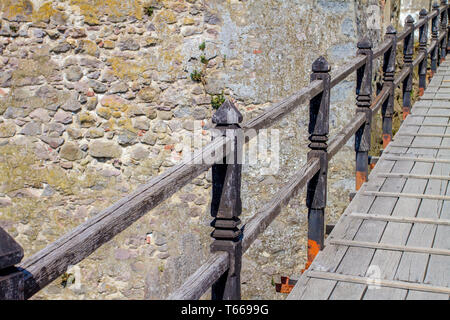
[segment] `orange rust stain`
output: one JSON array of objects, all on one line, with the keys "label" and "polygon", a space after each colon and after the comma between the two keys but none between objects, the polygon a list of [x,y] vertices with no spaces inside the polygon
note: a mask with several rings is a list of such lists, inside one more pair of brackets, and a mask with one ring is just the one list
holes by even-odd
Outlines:
[{"label": "orange rust stain", "polygon": [[303,270],[301,270],[302,273],[309,268],[313,261],[315,257],[316,257],[320,250],[320,246],[319,245],[316,241],[309,239],[308,240],[308,246],[307,257],[307,261]]},{"label": "orange rust stain", "polygon": [[281,276],[281,283],[276,283],[276,291],[280,293],[290,293],[294,287],[294,285],[289,284],[289,277],[287,277]]},{"label": "orange rust stain", "polygon": [[424,90],[425,92],[424,88],[419,88],[419,96],[423,96],[424,94]]},{"label": "orange rust stain", "polygon": [[410,113],[409,110],[409,108],[403,108],[403,120],[405,120]]},{"label": "orange rust stain", "polygon": [[166,150],[173,150],[174,149],[174,145],[167,145],[163,148]]},{"label": "orange rust stain", "polygon": [[357,171],[356,174],[356,190],[359,190],[363,184],[363,183],[367,181],[366,173],[365,172]]},{"label": "orange rust stain", "polygon": [[262,51],[258,49],[256,49],[252,52],[255,54],[259,54],[263,52]]},{"label": "orange rust stain", "polygon": [[385,149],[391,141],[391,135],[389,134],[383,134],[383,149]]}]

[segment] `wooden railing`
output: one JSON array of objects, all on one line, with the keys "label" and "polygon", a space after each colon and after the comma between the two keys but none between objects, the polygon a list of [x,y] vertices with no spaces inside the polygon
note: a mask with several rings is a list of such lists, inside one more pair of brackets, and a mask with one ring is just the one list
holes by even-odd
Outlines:
[{"label": "wooden railing", "polygon": [[[447,53],[449,40],[448,21],[449,6],[445,0],[440,4],[434,4],[431,14],[423,9],[416,24],[411,16],[407,17],[403,31],[398,34],[392,26],[388,27],[384,42],[374,50],[368,38],[359,41],[357,56],[350,62],[331,74],[328,62],[322,56],[313,63],[310,84],[281,102],[274,105],[260,115],[240,126],[243,117],[231,101],[226,101],[215,113],[212,120],[223,134],[191,157],[144,184],[135,191],[71,231],[21,263],[23,251],[12,238],[0,228],[0,299],[28,299],[66,271],[68,267],[83,260],[98,248],[183,187],[200,174],[212,167],[212,188],[211,213],[214,218],[210,258],[171,295],[167,299],[199,299],[208,289],[212,287],[212,299],[241,299],[240,278],[242,255],[277,216],[290,199],[307,185],[308,229],[308,259],[306,269],[324,245],[325,222],[324,215],[327,198],[327,179],[328,163],[350,138],[355,134],[356,168],[356,190],[368,179],[368,154],[371,142],[371,123],[374,114],[381,110],[383,122],[383,146],[387,146],[392,139],[392,118],[394,114],[394,91],[401,83],[403,90],[403,118],[410,114],[413,73],[418,66],[420,95],[425,91],[427,80],[428,57],[430,58],[431,78]],[[310,105],[309,144],[308,162],[297,171],[270,201],[266,204],[241,228],[239,217],[242,210],[240,194],[241,190],[241,168],[240,157],[244,143],[242,137],[246,130],[267,128],[307,101]],[[331,89],[356,71],[357,75],[356,86],[356,114],[344,128],[329,141],[329,114]],[[374,99],[372,90],[373,68],[374,60],[383,57],[383,87]],[[396,60],[397,46],[403,41],[404,62],[400,72],[396,75]],[[414,60],[414,32],[419,31],[419,49]],[[428,39],[430,22],[432,39]]]}]

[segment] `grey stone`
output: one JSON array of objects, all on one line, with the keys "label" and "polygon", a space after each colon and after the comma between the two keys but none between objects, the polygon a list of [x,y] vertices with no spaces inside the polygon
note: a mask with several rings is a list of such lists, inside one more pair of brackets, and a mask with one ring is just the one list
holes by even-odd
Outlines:
[{"label": "grey stone", "polygon": [[101,158],[118,158],[122,155],[122,150],[117,144],[112,141],[106,140],[93,140],[89,145],[89,153],[92,157]]},{"label": "grey stone", "polygon": [[73,119],[73,117],[71,113],[63,111],[64,110],[59,109],[55,114],[54,116],[54,120],[60,123],[67,124],[68,124],[72,123]]},{"label": "grey stone", "polygon": [[80,67],[78,66],[71,66],[66,70],[65,75],[67,80],[73,82],[78,81],[83,77],[83,73]]},{"label": "grey stone", "polygon": [[52,48],[51,51],[57,54],[68,52],[71,49],[71,45],[69,43],[65,42],[61,43]]},{"label": "grey stone", "polygon": [[142,160],[147,159],[149,155],[149,151],[144,147],[140,145],[133,147],[133,149],[131,151],[131,157],[136,160]]},{"label": "grey stone", "polygon": [[77,143],[71,142],[66,142],[61,148],[60,153],[60,157],[67,160],[71,161],[80,160],[83,156],[83,154],[79,147]]},{"label": "grey stone", "polygon": [[140,47],[139,43],[135,40],[131,38],[127,38],[129,39],[123,39],[123,40],[119,42],[118,47],[123,51],[127,50],[136,51],[140,49]]},{"label": "grey stone", "polygon": [[130,251],[126,249],[119,248],[115,250],[115,259],[118,260],[128,260],[131,256]]},{"label": "grey stone", "polygon": [[141,142],[150,145],[154,146],[157,140],[157,135],[154,134],[150,132],[148,132],[141,138]]},{"label": "grey stone", "polygon": [[80,103],[75,96],[70,97],[65,103],[61,105],[61,108],[66,111],[75,112],[81,110],[81,105]]},{"label": "grey stone", "polygon": [[137,143],[137,135],[134,133],[127,130],[120,132],[117,140],[120,145],[125,145],[123,146],[130,145]]},{"label": "grey stone", "polygon": [[20,132],[20,134],[22,134],[30,136],[40,135],[41,133],[41,124],[37,122],[29,122],[24,126]]},{"label": "grey stone", "polygon": [[88,83],[89,86],[93,89],[95,93],[105,93],[107,91],[107,87],[102,83],[98,81],[94,80],[89,80]]},{"label": "grey stone", "polygon": [[42,136],[41,135],[40,139],[54,149],[58,148],[60,146],[64,143],[64,139],[60,137]]}]

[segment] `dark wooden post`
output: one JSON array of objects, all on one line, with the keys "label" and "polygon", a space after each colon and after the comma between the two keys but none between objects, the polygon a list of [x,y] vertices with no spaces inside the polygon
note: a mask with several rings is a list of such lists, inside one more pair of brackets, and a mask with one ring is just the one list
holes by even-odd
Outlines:
[{"label": "dark wooden post", "polygon": [[324,248],[325,222],[325,210],[327,199],[327,176],[328,166],[327,145],[329,130],[330,87],[331,78],[329,73],[331,68],[325,58],[321,56],[312,64],[311,82],[319,79],[323,81],[323,92],[310,100],[310,106],[309,137],[310,142],[309,147],[308,159],[317,158],[320,160],[320,171],[308,182],[306,203],[308,208],[308,242],[307,261],[305,269],[309,268],[317,253]]},{"label": "dark wooden post", "polygon": [[[448,18],[448,13],[447,9],[443,9],[441,13],[441,25],[440,32],[444,34],[446,34],[447,30]],[[447,38],[445,35],[442,40],[440,55],[440,62],[442,63],[445,59],[447,51]],[[442,6],[446,6],[447,4],[447,0],[441,0],[441,4]]]},{"label": "dark wooden post", "polygon": [[439,49],[439,45],[438,40],[439,36],[438,33],[439,13],[439,4],[435,2],[433,5],[433,11],[437,11],[437,15],[433,18],[432,19],[432,41],[436,41],[437,42],[431,54],[431,77],[433,77],[437,70],[438,55]]},{"label": "dark wooden post", "polygon": [[383,149],[385,149],[392,139],[392,119],[394,111],[395,89],[394,81],[395,79],[396,62],[397,40],[397,33],[394,27],[391,24],[387,29],[386,35],[385,39],[392,39],[392,46],[384,55],[383,71],[384,75],[383,81],[383,85],[389,88],[390,95],[389,96],[384,103],[382,107],[382,117],[383,121],[382,125],[383,129]]},{"label": "dark wooden post", "polygon": [[423,97],[426,87],[426,80],[427,68],[428,56],[427,52],[428,32],[428,19],[427,17],[428,13],[426,9],[422,9],[419,15],[419,19],[425,19],[426,23],[420,27],[419,34],[419,52],[424,52],[425,56],[421,63],[419,65],[419,95]]},{"label": "dark wooden post", "polygon": [[14,266],[22,260],[24,254],[21,246],[6,232],[0,227],[0,300],[24,300],[24,274],[15,267]]},{"label": "dark wooden post", "polygon": [[216,124],[216,128],[222,131],[224,135],[233,139],[231,151],[229,155],[225,157],[222,164],[214,164],[212,167],[212,192],[211,215],[215,218],[212,223],[214,230],[211,235],[214,239],[211,248],[211,252],[224,251],[228,251],[230,261],[228,270],[212,287],[212,300],[241,300],[241,293],[240,278],[242,255],[242,241],[241,232],[239,228],[240,221],[239,217],[242,211],[241,195],[242,141],[239,137],[241,130],[239,124],[243,119],[242,115],[238,110],[233,103],[227,100],[217,111],[212,118],[212,122]]},{"label": "dark wooden post", "polygon": [[406,18],[405,25],[405,29],[409,29],[409,33],[410,32],[404,41],[404,51],[403,49],[404,57],[404,64],[403,68],[409,69],[410,72],[403,82],[403,121],[410,114],[411,106],[411,94],[413,86],[413,72],[414,70],[413,65],[414,43],[414,18],[410,15]]},{"label": "dark wooden post", "polygon": [[[447,24],[447,52],[449,52],[450,50],[450,25],[448,22]],[[450,6],[447,9],[447,19],[449,18]]]},{"label": "dark wooden post", "polygon": [[365,38],[357,44],[358,48],[358,54],[366,55],[366,61],[364,65],[357,70],[357,84],[356,88],[357,100],[357,112],[361,112],[365,114],[366,121],[356,133],[355,138],[356,164],[356,190],[359,190],[364,182],[368,181],[368,153],[370,149],[371,141],[371,131],[372,111],[370,108],[372,100],[372,79],[373,61],[372,42],[367,38]]}]

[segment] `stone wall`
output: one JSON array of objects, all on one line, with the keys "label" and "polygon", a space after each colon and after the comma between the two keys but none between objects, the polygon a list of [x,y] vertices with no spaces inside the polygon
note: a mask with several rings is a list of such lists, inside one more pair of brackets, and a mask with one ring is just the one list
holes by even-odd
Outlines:
[{"label": "stone wall", "polygon": [[[58,1],[0,0],[2,16],[0,35],[0,224],[20,242],[29,256],[158,174],[177,163],[183,156],[183,137],[194,136],[196,141],[209,142],[208,130],[213,109],[210,99],[222,93],[234,99],[247,120],[273,103],[308,84],[311,64],[320,54],[325,55],[335,69],[355,56],[357,39],[369,34],[375,44],[380,41],[381,30],[367,30],[367,5],[381,6],[378,1],[322,0],[211,0],[64,0]],[[210,172],[200,176],[170,199],[146,215],[73,269],[40,292],[35,298],[98,299],[120,299],[165,298],[207,258],[211,218],[209,214]],[[300,274],[306,258],[306,210],[303,196],[298,196],[243,257],[243,298],[279,299],[285,296],[276,293],[272,283],[280,275]],[[267,175],[267,168],[272,165],[268,159],[260,159],[257,165],[244,166],[243,189],[244,222],[306,161],[308,110],[306,104],[273,127],[280,132],[280,171]],[[348,194],[353,188],[354,158],[351,141],[330,165],[328,221],[335,221],[348,203]],[[332,89],[331,132],[336,133],[354,114],[354,77]],[[203,130],[194,131],[194,121],[200,121]],[[148,244],[145,237],[151,233],[151,240]]]},{"label": "stone wall", "polygon": [[436,1],[432,0],[403,0],[401,4],[401,8],[400,21],[403,26],[405,20],[408,15],[412,15],[413,16],[415,20],[417,20],[419,15],[420,10],[424,8],[430,12],[431,12],[433,3],[436,2],[440,3],[440,0]]}]

